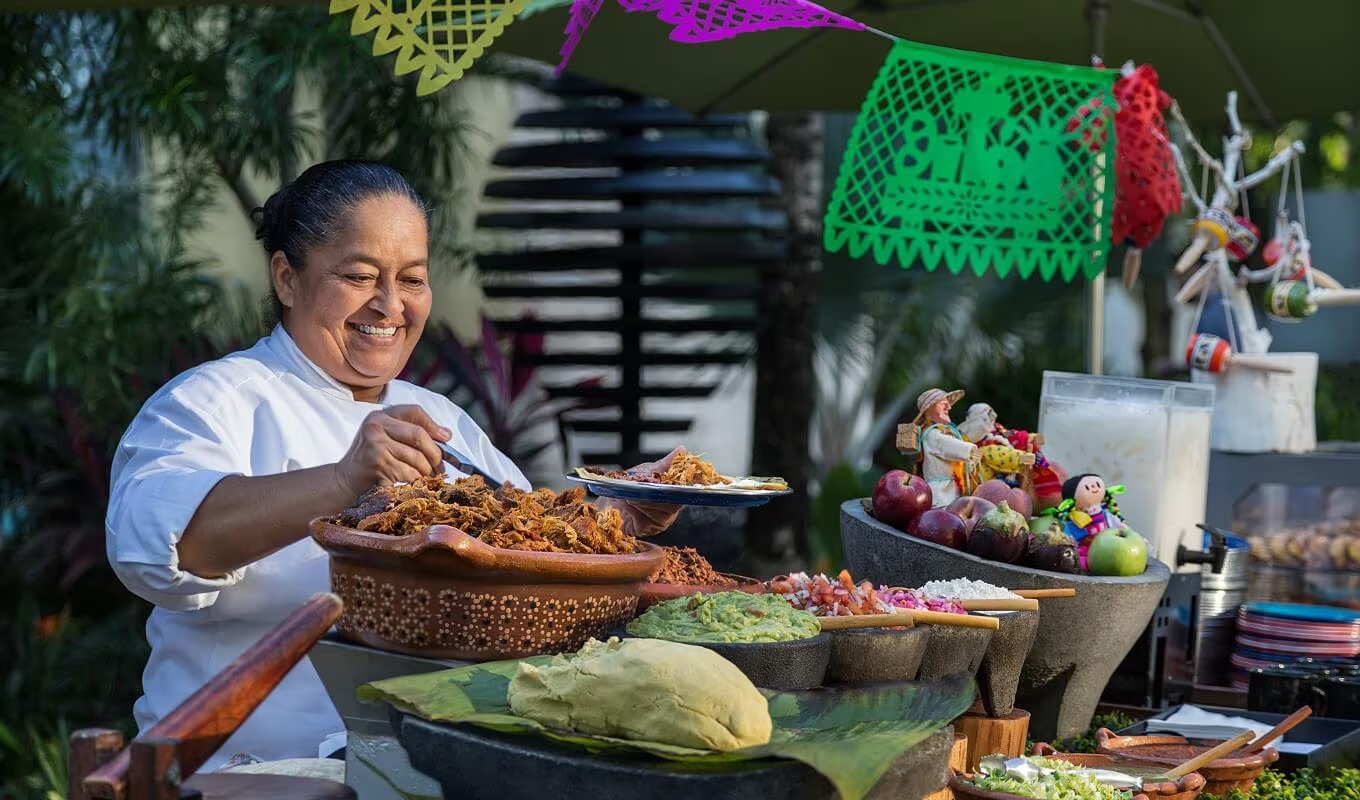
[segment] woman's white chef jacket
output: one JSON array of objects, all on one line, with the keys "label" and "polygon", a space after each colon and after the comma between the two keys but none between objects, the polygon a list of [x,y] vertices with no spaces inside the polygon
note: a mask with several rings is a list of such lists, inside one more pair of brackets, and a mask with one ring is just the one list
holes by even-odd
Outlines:
[{"label": "woman's white chef jacket", "polygon": [[[445,397],[402,381],[391,381],[378,404],[361,402],[306,358],[280,325],[251,348],[189,370],[169,383],[148,400],[121,440],[113,464],[106,534],[107,557],[125,586],[154,605],[146,627],[152,653],[143,675],[143,692],[133,709],[141,732],[157,722],[316,592],[329,590],[328,555],[308,536],[269,556],[219,579],[205,579],[178,569],[177,544],[196,509],[219,480],[232,475],[266,475],[334,463],[345,455],[366,416],[379,407],[417,403],[439,424],[453,431],[451,442],[492,475],[527,489],[530,485],[519,469],[494,446],[469,416]],[[234,754],[242,751],[266,760],[317,756],[320,742],[345,728],[310,662],[304,658],[201,770],[216,770]]]}]

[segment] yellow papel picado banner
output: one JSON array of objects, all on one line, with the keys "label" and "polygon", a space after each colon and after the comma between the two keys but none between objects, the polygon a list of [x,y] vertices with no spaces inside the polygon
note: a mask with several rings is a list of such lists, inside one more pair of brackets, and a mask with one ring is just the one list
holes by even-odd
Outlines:
[{"label": "yellow papel picado banner", "polygon": [[419,70],[418,95],[427,95],[438,91],[461,77],[528,4],[529,0],[494,1],[490,0],[330,0],[330,14],[352,13],[351,32],[355,37],[374,33],[373,54],[378,57],[396,52],[395,73],[400,76]]}]

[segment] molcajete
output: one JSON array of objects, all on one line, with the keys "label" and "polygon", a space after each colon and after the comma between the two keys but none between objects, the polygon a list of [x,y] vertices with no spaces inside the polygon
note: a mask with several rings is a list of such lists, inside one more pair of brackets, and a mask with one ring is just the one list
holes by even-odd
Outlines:
[{"label": "molcajete", "polygon": [[1006,717],[1013,711],[1023,666],[1034,644],[1039,629],[1040,611],[1010,611],[991,614],[998,618],[999,626],[992,637],[977,673],[977,684],[983,706],[988,716],[995,718]]},{"label": "molcajete", "polygon": [[1042,601],[1038,634],[1021,670],[1016,704],[1031,713],[1031,736],[1040,741],[1079,735],[1088,729],[1102,692],[1115,670],[1147,627],[1169,581],[1170,570],[1154,558],[1143,575],[1126,578],[1102,577],[1057,573],[986,560],[909,536],[871,517],[865,510],[862,498],[841,505],[841,537],[847,568],[857,577],[892,586],[920,586],[932,580],[950,580],[964,577],[1011,589],[1075,588],[1076,597]]},{"label": "molcajete", "polygon": [[634,616],[642,585],[662,564],[666,555],[660,547],[640,541],[638,553],[613,555],[521,551],[492,547],[452,527],[437,525],[415,534],[396,536],[354,530],[317,518],[310,525],[313,538],[330,554],[332,589],[346,605],[336,629],[346,638],[369,646],[415,656],[476,661],[506,659],[574,651],[592,637],[600,637]]}]

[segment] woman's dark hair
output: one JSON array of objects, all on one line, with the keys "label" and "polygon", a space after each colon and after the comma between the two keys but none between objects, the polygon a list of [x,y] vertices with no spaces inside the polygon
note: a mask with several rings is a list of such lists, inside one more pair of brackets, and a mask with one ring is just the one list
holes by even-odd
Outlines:
[{"label": "woman's dark hair", "polygon": [[[307,257],[314,248],[331,240],[348,214],[363,201],[380,196],[395,196],[407,198],[428,217],[429,211],[423,200],[406,179],[392,167],[379,163],[354,160],[337,160],[315,164],[270,196],[263,206],[251,212],[256,226],[255,238],[261,241],[268,257],[281,250],[294,269],[305,269]],[[270,305],[276,320],[283,309],[271,291]]]}]

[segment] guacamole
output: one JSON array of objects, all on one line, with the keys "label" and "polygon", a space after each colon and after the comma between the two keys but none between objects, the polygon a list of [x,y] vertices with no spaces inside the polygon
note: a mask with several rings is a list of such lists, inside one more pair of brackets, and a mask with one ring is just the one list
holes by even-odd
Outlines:
[{"label": "guacamole", "polygon": [[742,592],[722,592],[709,595],[701,594],[670,600],[654,605],[627,625],[629,635],[687,643],[737,643],[793,641],[817,636],[821,627],[813,614],[793,608],[783,597],[775,595],[759,595]]}]

